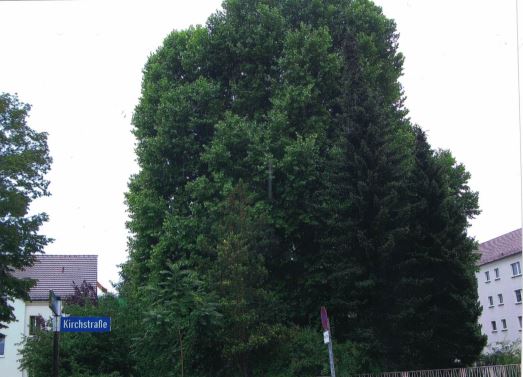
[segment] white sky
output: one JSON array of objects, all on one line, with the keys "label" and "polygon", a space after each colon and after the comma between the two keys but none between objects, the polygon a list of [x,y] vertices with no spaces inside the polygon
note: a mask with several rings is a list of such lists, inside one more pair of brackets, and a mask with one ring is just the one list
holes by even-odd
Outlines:
[{"label": "white sky", "polygon": [[[35,202],[34,210],[47,212],[51,219],[40,231],[56,240],[45,249],[47,253],[99,254],[99,281],[107,287],[118,280],[118,266],[127,256],[126,208],[123,201],[129,176],[137,170],[130,120],[140,93],[141,71],[147,58],[173,29],[183,29],[192,24],[203,24],[209,14],[220,7],[221,1],[211,0],[173,1],[153,1],[78,0],[74,1],[0,2],[0,92],[18,93],[20,100],[33,105],[29,124],[36,130],[49,132],[49,145],[54,162],[49,177],[52,196]],[[453,0],[378,0],[387,16],[396,20],[400,35],[400,50],[406,55],[403,82],[412,120],[426,130],[432,147],[450,149],[454,155],[472,174],[471,187],[480,192],[480,205],[483,212],[473,223],[469,233],[481,242],[521,227],[520,163],[519,147],[515,0]]]}]

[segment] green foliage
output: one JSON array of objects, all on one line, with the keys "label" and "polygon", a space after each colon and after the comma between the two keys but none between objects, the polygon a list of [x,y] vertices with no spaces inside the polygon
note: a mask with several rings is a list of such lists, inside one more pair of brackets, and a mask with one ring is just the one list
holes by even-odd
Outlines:
[{"label": "green foliage", "polygon": [[[475,266],[476,258],[472,252],[478,246],[464,234],[468,216],[477,214],[477,194],[470,191],[466,184],[469,177],[461,165],[457,165],[449,152],[435,152],[431,150],[423,131],[415,126],[415,168],[410,186],[411,217],[410,232],[404,256],[396,265],[397,276],[394,293],[394,304],[390,307],[393,325],[390,330],[391,341],[389,351],[395,357],[398,369],[410,368],[414,369],[469,365],[474,362],[486,343],[486,337],[481,335],[480,326],[477,321],[481,311],[477,298],[476,270]],[[444,344],[438,353],[434,353],[434,344]]]},{"label": "green foliage", "polygon": [[[323,336],[320,330],[304,327],[292,327],[287,329],[279,346],[271,356],[270,366],[265,372],[264,376],[277,377],[325,376],[330,375],[328,350],[323,341]],[[333,349],[337,376],[348,377],[365,371],[371,373],[380,370],[367,355],[367,350],[349,341],[337,342],[334,338]]]},{"label": "green foliage", "polygon": [[133,355],[137,362],[137,370],[136,375],[141,376],[157,375],[166,376],[198,375],[193,372],[197,367],[195,354],[197,353],[197,340],[199,333],[215,324],[220,315],[216,310],[216,306],[211,295],[207,294],[204,284],[198,277],[197,273],[189,268],[187,264],[182,261],[170,263],[166,270],[160,271],[157,277],[146,286],[142,287],[139,309],[141,313],[141,328],[136,334],[137,338],[133,341]]},{"label": "green foliage", "polygon": [[[133,375],[134,362],[130,355],[132,339],[138,328],[136,318],[139,314],[129,308],[125,300],[111,295],[107,295],[99,298],[97,307],[88,301],[83,306],[73,305],[65,305],[64,313],[77,316],[111,316],[111,333],[60,333],[60,375],[80,377],[124,377]],[[35,336],[24,338],[22,351],[21,367],[34,377],[51,377],[52,366],[53,332],[48,329],[37,332]]]},{"label": "green foliage", "polygon": [[476,322],[480,312],[474,280],[476,243],[466,235],[469,219],[478,214],[477,195],[467,185],[469,174],[448,152],[433,152],[421,131],[409,123],[400,82],[403,61],[394,22],[384,17],[380,8],[366,0],[228,0],[203,26],[172,32],[145,65],[142,94],[133,119],[140,172],[131,178],[127,199],[130,215],[130,259],[123,267],[121,293],[136,307],[149,308],[147,335],[137,340],[134,351],[143,365],[138,372],[145,376],[160,372],[165,375],[238,376],[323,374],[327,351],[317,336],[319,306],[328,307],[337,351],[345,357],[338,359],[341,370],[352,373],[401,368],[448,367],[473,363],[485,343]]},{"label": "green foliage", "polygon": [[323,343],[323,337],[320,331],[309,328],[290,327],[286,332],[283,340],[273,356],[267,375],[273,377],[281,377],[320,376],[329,374],[329,365],[328,352],[326,347]]},{"label": "green foliage", "polygon": [[30,110],[30,105],[21,103],[15,95],[4,93],[0,95],[0,328],[6,327],[3,323],[14,321],[13,308],[9,302],[16,298],[28,300],[28,292],[34,281],[17,279],[10,274],[16,269],[20,269],[32,265],[36,254],[42,253],[44,247],[52,240],[38,233],[39,228],[47,219],[47,215],[43,213],[28,215],[30,203],[37,198],[49,195],[47,188],[49,183],[44,177],[50,167],[51,161],[47,144],[47,134],[34,131],[27,124],[26,120]]},{"label": "green foliage", "polygon": [[478,362],[479,366],[498,365],[521,364],[521,343],[516,341],[517,342],[498,342],[493,345],[490,345],[488,352],[481,355]]},{"label": "green foliage", "polygon": [[221,207],[222,220],[218,227],[219,242],[217,246],[217,257],[211,272],[211,280],[219,298],[219,309],[223,316],[217,335],[222,346],[222,355],[231,370],[228,375],[252,376],[252,371],[259,355],[271,349],[282,337],[283,327],[278,323],[283,319],[278,317],[278,308],[281,307],[274,294],[266,288],[268,276],[264,261],[264,256],[272,245],[270,231],[267,225],[267,207],[262,203],[253,204],[242,181],[229,194]]},{"label": "green foliage", "polygon": [[79,372],[75,372],[72,374],[68,376],[71,377],[119,377],[122,375],[117,372],[109,373],[110,374],[103,373],[99,374],[101,373],[92,374],[87,372],[88,373]]}]

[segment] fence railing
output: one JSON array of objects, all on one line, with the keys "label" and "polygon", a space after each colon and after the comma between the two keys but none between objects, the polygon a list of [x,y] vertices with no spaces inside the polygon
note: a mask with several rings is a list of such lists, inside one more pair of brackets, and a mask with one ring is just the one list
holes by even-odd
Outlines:
[{"label": "fence railing", "polygon": [[464,368],[448,369],[426,370],[395,372],[388,372],[376,374],[362,374],[351,377],[521,377],[521,364],[511,364],[509,365],[505,365],[487,366]]}]

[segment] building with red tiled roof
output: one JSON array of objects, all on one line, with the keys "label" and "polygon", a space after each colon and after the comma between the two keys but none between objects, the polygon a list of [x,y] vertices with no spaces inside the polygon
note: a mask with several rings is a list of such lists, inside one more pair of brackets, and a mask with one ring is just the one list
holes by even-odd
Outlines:
[{"label": "building with red tiled roof", "polygon": [[56,295],[61,296],[62,300],[74,294],[74,285],[80,286],[84,281],[92,286],[96,290],[98,286],[97,281],[97,255],[38,255],[33,266],[13,272],[14,276],[21,279],[27,278],[36,280],[36,285],[29,291],[30,301],[15,300],[13,304],[16,321],[9,323],[7,328],[0,330],[0,376],[21,377],[27,377],[27,372],[18,370],[19,360],[17,343],[21,342],[23,335],[30,336],[41,317],[46,320],[53,316],[48,306],[49,291],[53,290]]},{"label": "building with red tiled roof", "polygon": [[29,295],[32,301],[47,301],[49,296],[49,291],[53,290],[55,294],[64,298],[74,293],[74,284],[81,285],[84,280],[96,288],[97,284],[97,255],[39,255],[34,265],[23,270],[16,271],[13,275],[18,278],[28,278],[37,280],[37,284],[30,290]]},{"label": "building with red tiled roof", "polygon": [[480,258],[478,262],[479,270],[476,275],[478,284],[478,291],[479,299],[483,309],[480,321],[483,333],[488,336],[488,345],[490,349],[498,343],[507,343],[514,342],[521,343],[522,319],[522,288],[521,284],[522,230],[518,229],[480,244],[479,248]]},{"label": "building with red tiled roof", "polygon": [[479,263],[480,266],[494,261],[502,259],[515,254],[521,253],[522,249],[522,229],[518,229],[480,244],[479,248],[481,257]]}]

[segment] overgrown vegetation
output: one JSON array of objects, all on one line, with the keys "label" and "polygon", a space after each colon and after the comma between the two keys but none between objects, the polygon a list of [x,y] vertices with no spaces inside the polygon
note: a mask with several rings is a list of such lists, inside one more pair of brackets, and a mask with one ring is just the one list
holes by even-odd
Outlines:
[{"label": "overgrown vegetation", "polygon": [[[63,358],[71,373],[118,373],[122,376],[196,376],[201,377],[316,376],[328,373],[328,355],[320,331],[319,308],[326,305],[330,314],[339,376],[362,372],[457,367],[474,363],[486,343],[477,321],[480,314],[475,276],[475,242],[466,233],[469,219],[478,214],[478,195],[468,187],[469,173],[446,151],[433,151],[420,127],[410,124],[399,79],[403,63],[394,22],[383,16],[380,8],[366,0],[227,0],[205,25],[171,33],[145,65],[141,97],[133,118],[140,172],[131,178],[127,199],[130,215],[129,261],[122,267],[121,299],[107,298],[108,310],[115,307],[125,328],[106,335],[92,335],[92,349],[105,349],[104,355],[92,360],[93,368],[76,356]],[[105,309],[102,299],[97,306],[75,307],[73,311]],[[31,355],[31,341],[25,353]]]},{"label": "overgrown vegetation", "polygon": [[[468,174],[449,152],[432,150],[422,130],[409,122],[400,81],[403,57],[398,51],[396,27],[373,3],[363,0],[302,1],[298,0],[265,1],[233,0],[224,2],[224,10],[211,16],[205,26],[171,33],[145,66],[142,95],[133,118],[140,172],[132,177],[127,198],[131,215],[130,261],[124,266],[123,294],[140,298],[143,288],[162,289],[173,261],[193,275],[206,299],[221,316],[184,339],[194,350],[180,355],[178,335],[165,333],[166,354],[173,355],[165,369],[184,366],[186,375],[263,376],[280,355],[272,352],[283,344],[289,329],[315,329],[320,340],[318,310],[323,304],[331,312],[334,338],[343,346],[367,361],[349,361],[363,371],[453,367],[474,363],[486,342],[476,321],[481,310],[476,296],[474,243],[466,234],[469,219],[478,213],[477,195],[467,187]],[[171,294],[165,293],[166,305],[177,305]]]},{"label": "overgrown vegetation", "polygon": [[487,353],[482,354],[479,359],[478,364],[482,366],[493,365],[521,364],[521,343],[516,341],[517,342],[498,342],[494,345],[490,345]]}]

